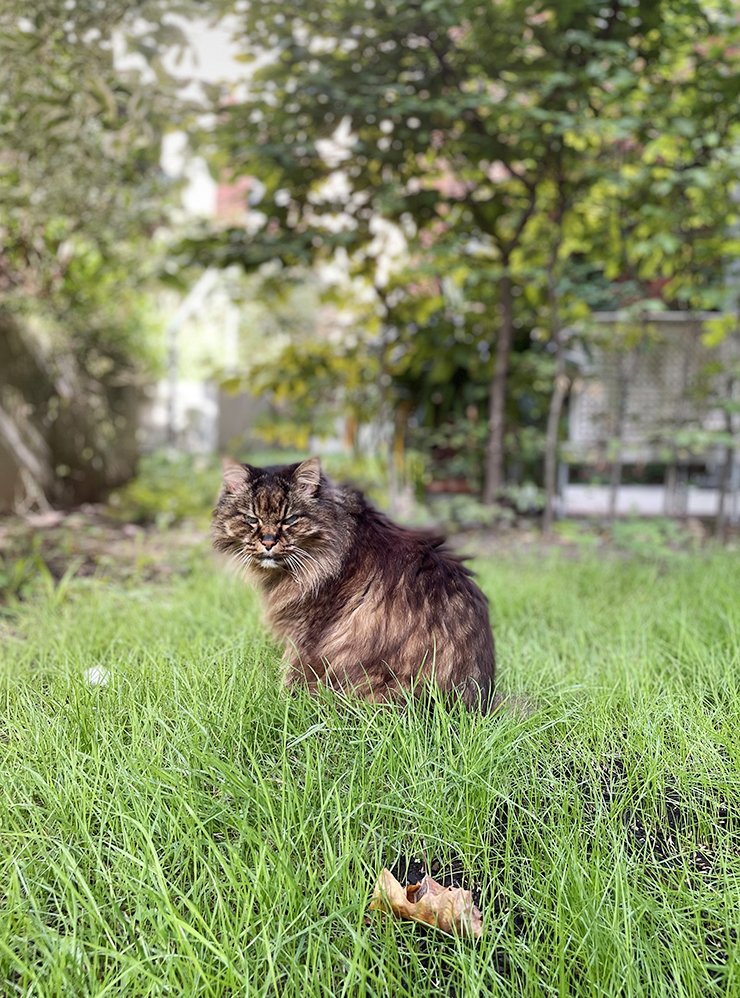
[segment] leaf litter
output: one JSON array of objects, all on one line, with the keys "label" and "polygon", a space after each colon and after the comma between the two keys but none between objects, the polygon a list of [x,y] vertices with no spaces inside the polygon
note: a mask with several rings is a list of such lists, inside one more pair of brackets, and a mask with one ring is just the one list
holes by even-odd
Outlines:
[{"label": "leaf litter", "polygon": [[482,915],[478,908],[474,905],[471,892],[461,887],[445,887],[425,873],[420,882],[403,887],[386,867],[379,876],[369,909],[391,914],[397,918],[414,920],[437,928],[448,935],[465,937],[480,938],[483,932]]}]

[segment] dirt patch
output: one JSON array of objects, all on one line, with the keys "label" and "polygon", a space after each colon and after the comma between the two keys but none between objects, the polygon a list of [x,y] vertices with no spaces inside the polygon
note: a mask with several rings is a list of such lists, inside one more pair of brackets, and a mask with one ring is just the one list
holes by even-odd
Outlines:
[{"label": "dirt patch", "polygon": [[188,524],[165,530],[125,523],[110,516],[105,506],[86,506],[70,512],[53,511],[0,519],[0,549],[6,589],[16,591],[6,594],[22,596],[24,587],[41,573],[57,582],[69,572],[78,577],[97,576],[109,581],[125,581],[134,577],[146,581],[159,580],[187,572],[196,554],[208,545],[207,531]]}]

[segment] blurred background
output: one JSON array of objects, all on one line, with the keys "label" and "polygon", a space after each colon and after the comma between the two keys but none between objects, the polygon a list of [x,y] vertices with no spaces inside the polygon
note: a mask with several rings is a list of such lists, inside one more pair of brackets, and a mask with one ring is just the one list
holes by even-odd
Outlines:
[{"label": "blurred background", "polygon": [[288,462],[319,452],[331,474],[357,483],[376,502],[406,522],[573,540],[606,531],[629,546],[733,539],[740,517],[740,223],[740,13],[726,0],[331,0],[197,0],[4,0],[0,13],[0,543],[6,550],[0,585],[19,588],[18,522],[32,557],[34,532],[61,525],[89,531],[124,537],[186,523],[204,526],[219,486],[220,453],[257,463]]}]

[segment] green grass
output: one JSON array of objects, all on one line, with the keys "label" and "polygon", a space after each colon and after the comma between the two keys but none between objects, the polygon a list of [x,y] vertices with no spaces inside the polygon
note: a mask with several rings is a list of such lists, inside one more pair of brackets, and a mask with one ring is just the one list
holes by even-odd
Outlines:
[{"label": "green grass", "polygon": [[[106,586],[94,580],[72,580],[62,598],[44,597],[18,610],[3,640],[0,741],[0,992],[4,996],[367,996],[485,995],[646,996],[740,995],[740,876],[738,803],[740,799],[740,562],[730,554],[668,562],[661,570],[637,561],[486,561],[476,565],[494,614],[502,688],[534,700],[533,714],[482,718],[442,709],[396,711],[331,699],[285,698],[277,691],[278,650],[260,626],[257,603],[250,590],[214,569],[204,553],[203,567],[166,585]],[[424,856],[458,872],[479,893],[486,931],[479,944],[451,939],[421,926],[368,917],[367,904],[379,869]],[[95,665],[110,671],[109,685],[91,686],[84,673]]]}]

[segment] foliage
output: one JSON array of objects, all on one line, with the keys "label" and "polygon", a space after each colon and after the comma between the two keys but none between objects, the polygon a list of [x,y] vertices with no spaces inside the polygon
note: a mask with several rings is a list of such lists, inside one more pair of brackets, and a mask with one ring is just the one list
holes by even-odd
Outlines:
[{"label": "foliage", "polygon": [[[432,395],[441,394],[459,421],[468,405],[489,402],[485,463],[503,465],[503,441],[517,445],[519,425],[531,425],[511,401],[516,389],[512,354],[541,355],[542,376],[527,372],[529,386],[539,381],[536,422],[544,431],[548,398],[562,374],[560,331],[596,306],[635,303],[657,295],[679,307],[715,307],[722,303],[722,261],[739,249],[727,226],[736,215],[729,196],[737,174],[738,122],[732,112],[740,93],[733,5],[695,0],[677,6],[669,2],[533,4],[520,0],[482,6],[473,0],[439,4],[279,3],[262,0],[247,6],[224,4],[242,19],[245,59],[273,53],[255,72],[246,99],[224,99],[215,136],[214,164],[258,177],[264,188],[252,232],[221,232],[188,250],[200,258],[252,268],[277,258],[287,278],[300,266],[328,262],[343,273],[360,322],[357,348],[343,354],[344,370],[378,378],[378,391],[330,399],[347,414],[407,410],[433,433],[441,426],[429,413]],[[321,396],[323,385],[303,376],[295,402],[303,421],[314,417],[304,400]],[[303,350],[307,370],[313,347]],[[557,447],[557,431],[545,447]]]},{"label": "foliage", "polygon": [[[0,405],[11,416],[22,441],[46,472],[37,482],[53,501],[66,504],[97,498],[105,487],[127,478],[133,466],[136,390],[142,368],[153,363],[151,314],[145,294],[162,266],[166,241],[161,234],[173,188],[161,175],[159,161],[163,132],[183,122],[188,111],[160,63],[161,46],[183,44],[182,33],[162,16],[189,9],[192,4],[155,0],[70,3],[10,0],[0,11]],[[128,44],[137,51],[136,68],[119,68],[115,50]]]},{"label": "foliage", "polygon": [[67,566],[60,578],[56,578],[43,558],[39,550],[40,544],[34,544],[32,553],[26,556],[15,556],[8,554],[0,557],[0,616],[11,616],[17,611],[14,606],[19,600],[26,600],[35,596],[44,598],[54,607],[59,606],[65,598],[70,585],[80,565],[80,559],[73,559]]},{"label": "foliage", "polygon": [[509,502],[519,514],[532,516],[541,512],[544,505],[544,497],[543,490],[530,481],[522,484],[511,484],[506,486],[502,492],[502,499]]},{"label": "foliage", "polygon": [[[162,42],[183,44],[184,39],[172,23],[162,24],[162,14],[187,7],[160,0],[146,0],[133,4],[112,0],[103,7],[89,3],[6,3],[0,16],[2,98],[0,102],[0,190],[0,225],[4,242],[0,272],[4,307],[19,313],[41,314],[60,325],[61,343],[84,337],[87,349],[111,347],[143,353],[147,349],[135,303],[135,290],[157,265],[150,238],[162,221],[165,189],[158,164],[163,131],[182,121],[186,110],[157,60]],[[113,34],[137,48],[143,68],[118,69],[114,60]],[[140,56],[149,51],[148,65]],[[27,73],[31,60],[36,72]]]},{"label": "foliage", "polygon": [[431,517],[442,529],[452,532],[476,529],[490,529],[508,526],[514,521],[515,515],[512,509],[502,504],[484,504],[477,498],[471,495],[450,495],[430,496],[427,502],[427,508]]},{"label": "foliage", "polygon": [[38,573],[38,562],[37,558],[20,557],[16,558],[3,554],[0,558],[0,604],[4,604],[13,599],[23,598]]},{"label": "foliage", "polygon": [[696,534],[685,525],[675,520],[664,518],[641,519],[629,518],[624,520],[615,520],[611,527],[611,540],[616,548],[650,561],[654,561],[686,554],[696,549],[698,542]]},{"label": "foliage", "polygon": [[[357,344],[345,339],[338,342],[310,340],[294,341],[287,345],[276,361],[254,365],[249,380],[250,390],[259,397],[269,397],[275,408],[257,424],[257,432],[269,443],[285,446],[307,446],[310,434],[329,435],[335,431],[337,417],[349,411],[358,419],[368,419],[376,410],[378,360],[370,352],[358,356]],[[279,417],[283,412],[287,417],[284,424]]]},{"label": "foliage", "polygon": [[[232,169],[247,168],[265,182],[264,220],[270,235],[331,228],[350,233],[366,247],[377,237],[376,215],[392,218],[424,231],[431,246],[439,242],[450,259],[459,247],[464,268],[473,248],[463,243],[473,237],[494,242],[489,258],[507,257],[517,245],[513,237],[533,213],[533,186],[546,180],[547,158],[566,148],[576,149],[582,162],[588,145],[574,134],[579,112],[591,100],[590,118],[596,117],[596,98],[609,90],[627,94],[637,81],[627,68],[637,56],[655,58],[661,36],[651,37],[666,16],[664,6],[638,3],[631,12],[632,24],[615,7],[604,21],[593,3],[543,8],[537,13],[519,1],[484,9],[467,2],[435,5],[434,12],[418,5],[370,7],[353,0],[328,7],[312,2],[298,6],[254,3],[245,14],[245,48],[253,57],[263,49],[279,47],[278,57],[258,71],[247,102],[231,102],[222,115],[221,148]],[[582,95],[577,86],[589,78],[591,91]],[[333,246],[328,231],[318,250]],[[337,173],[340,165],[348,180],[342,186]],[[374,251],[367,248],[368,266],[373,266]],[[326,149],[332,137],[340,148]]]},{"label": "foliage", "polygon": [[350,454],[333,453],[322,456],[322,466],[328,475],[337,481],[345,482],[360,490],[373,504],[385,509],[388,501],[388,465],[381,455],[376,454],[348,453]]},{"label": "foliage", "polygon": [[160,452],[140,458],[138,475],[123,488],[112,493],[109,500],[110,507],[115,516],[126,522],[143,524],[152,523],[163,529],[189,518],[202,523],[214,507],[221,482],[220,468],[215,457],[205,457],[169,452]]},{"label": "foliage", "polygon": [[682,521],[661,517],[642,518],[638,517],[629,517],[622,519],[616,519],[607,525],[596,521],[582,521],[566,520],[554,525],[554,535],[561,540],[574,545],[582,553],[595,550],[617,552],[645,563],[665,565],[694,556],[702,547],[706,539],[704,528],[696,521]]},{"label": "foliage", "polygon": [[482,486],[483,458],[487,436],[487,429],[484,421],[477,418],[472,406],[467,416],[460,419],[446,421],[435,427],[420,426],[410,433],[414,448],[430,455],[431,478],[461,480],[475,491],[479,492]]}]

